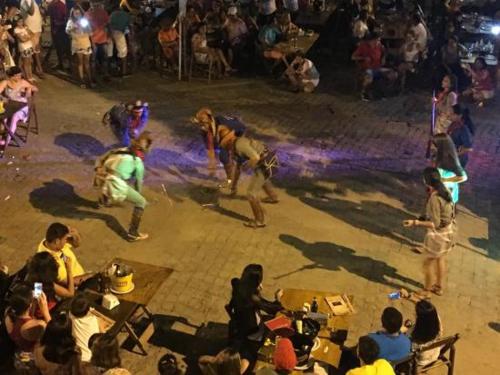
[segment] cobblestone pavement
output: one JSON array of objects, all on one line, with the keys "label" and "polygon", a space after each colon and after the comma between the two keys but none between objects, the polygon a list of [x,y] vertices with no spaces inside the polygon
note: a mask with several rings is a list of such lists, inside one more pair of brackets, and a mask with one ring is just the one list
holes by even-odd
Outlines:
[{"label": "cobblestone pavement", "polygon": [[[386,295],[397,287],[418,288],[422,279],[420,257],[409,250],[423,235],[401,227],[401,220],[420,211],[423,197],[420,172],[425,165],[424,154],[428,128],[428,99],[419,92],[365,105],[352,99],[347,78],[325,86],[313,95],[290,94],[274,82],[263,80],[224,80],[207,84],[203,82],[179,83],[144,74],[114,84],[113,90],[84,91],[52,76],[43,82],[37,101],[42,134],[30,137],[27,147],[9,150],[9,156],[0,162],[0,205],[2,216],[0,227],[0,260],[16,270],[32,252],[51,221],[62,221],[80,229],[84,242],[77,254],[86,268],[94,271],[116,256],[172,267],[175,271],[156,294],[149,308],[159,316],[155,334],[148,345],[148,358],[124,351],[124,364],[135,374],[154,374],[158,358],[171,349],[188,361],[207,350],[214,351],[220,347],[227,320],[224,308],[229,296],[229,283],[250,261],[265,265],[265,291],[271,295],[276,288],[293,287],[353,293],[357,312],[353,319],[348,343],[354,343],[359,335],[378,329],[381,310],[392,303],[411,319],[414,305],[406,301],[389,302]],[[459,218],[460,244],[449,256],[448,288],[444,296],[433,299],[440,312],[446,334],[460,333],[456,374],[496,374],[499,318],[499,246],[500,129],[496,103],[476,114],[478,133],[470,166],[469,181],[463,185]],[[268,206],[269,226],[256,232],[243,227],[242,222],[251,212],[244,199],[228,199],[205,174],[205,155],[199,136],[187,120],[201,105],[209,105],[219,112],[238,113],[249,124],[256,136],[279,150],[283,166],[276,182],[281,199],[280,205]],[[143,98],[151,104],[152,118],[149,127],[157,137],[149,159],[145,194],[150,202],[143,222],[152,239],[143,243],[127,243],[119,237],[119,225],[128,225],[131,206],[97,210],[91,184],[93,159],[114,142],[108,129],[101,127],[100,118],[113,103],[133,97]],[[202,209],[201,204],[219,202],[218,209]],[[166,184],[172,205],[161,191],[161,183]],[[323,75],[323,83],[332,77]]]}]

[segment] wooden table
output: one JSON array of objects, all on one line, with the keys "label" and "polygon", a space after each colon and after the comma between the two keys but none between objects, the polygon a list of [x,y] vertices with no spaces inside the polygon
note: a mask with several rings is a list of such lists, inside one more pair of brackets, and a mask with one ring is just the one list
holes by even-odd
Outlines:
[{"label": "wooden table", "polygon": [[[90,291],[87,295],[95,309],[106,317],[115,322],[109,329],[108,333],[114,337],[124,330],[128,333],[128,337],[139,347],[141,354],[147,355],[144,345],[151,336],[153,332],[153,315],[147,307],[149,303],[163,283],[170,275],[173,271],[172,269],[119,258],[115,258],[105,267],[107,268],[114,263],[121,263],[132,267],[134,271],[133,281],[135,285],[134,289],[131,293],[117,295],[120,302],[118,306],[111,310],[102,307],[102,295]],[[147,326],[139,336],[132,327],[131,318],[139,318],[145,315]]]},{"label": "wooden table", "polygon": [[[328,314],[330,314],[326,326],[322,326],[318,336],[320,341],[320,345],[316,350],[311,352],[311,355],[314,359],[338,368],[340,362],[341,352],[340,346],[332,342],[329,338],[332,331],[339,330],[348,330],[350,315],[338,316],[333,316],[329,307],[324,298],[339,295],[335,293],[319,291],[296,289],[285,289],[281,301],[284,308],[293,311],[301,311],[305,302],[310,304],[315,296],[318,304],[318,312]],[[269,364],[263,361],[258,361],[256,367],[259,368],[269,366]],[[352,297],[349,298],[352,302]]]}]

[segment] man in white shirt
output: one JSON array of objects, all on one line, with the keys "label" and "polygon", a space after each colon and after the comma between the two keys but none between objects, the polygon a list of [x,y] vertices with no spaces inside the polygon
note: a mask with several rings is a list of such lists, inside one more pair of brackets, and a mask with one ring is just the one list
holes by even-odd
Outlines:
[{"label": "man in white shirt", "polygon": [[421,20],[419,15],[414,15],[411,29],[415,35],[415,38],[417,43],[419,47],[420,52],[424,53],[427,49],[427,38],[428,40],[427,30],[425,26]]},{"label": "man in white shirt", "polygon": [[43,78],[43,72],[40,55],[41,48],[40,43],[43,22],[39,7],[35,0],[20,0],[20,7],[21,13],[24,19],[25,24],[32,33],[32,43],[34,52],[35,68],[35,73],[41,78]]}]

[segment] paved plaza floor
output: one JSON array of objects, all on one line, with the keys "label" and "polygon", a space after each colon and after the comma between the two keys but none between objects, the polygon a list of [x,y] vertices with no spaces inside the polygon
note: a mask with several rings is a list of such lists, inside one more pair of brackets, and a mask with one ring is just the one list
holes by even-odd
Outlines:
[{"label": "paved plaza floor", "polygon": [[[50,222],[61,221],[79,229],[84,240],[76,255],[88,270],[97,270],[115,256],[174,268],[174,272],[157,293],[149,308],[157,315],[156,331],[148,345],[148,358],[123,350],[124,365],[134,374],[156,374],[155,366],[160,356],[172,350],[188,362],[207,350],[218,350],[228,321],[224,308],[230,293],[230,279],[239,276],[246,263],[261,263],[264,267],[264,293],[271,296],[277,288],[295,287],[354,294],[357,313],[353,318],[348,343],[355,343],[360,335],[379,329],[382,309],[390,304],[402,310],[406,318],[413,318],[414,305],[408,301],[389,302],[386,294],[401,287],[418,289],[423,279],[421,269],[422,258],[410,249],[423,238],[423,232],[401,227],[401,220],[419,214],[425,201],[421,173],[426,164],[424,156],[428,130],[430,98],[418,92],[376,102],[362,103],[323,76],[324,86],[314,95],[291,94],[273,81],[229,79],[224,81],[180,83],[143,73],[101,90],[85,91],[52,76],[41,82],[37,103],[41,132],[20,149],[11,148],[0,164],[0,261],[14,270],[21,266],[36,248]],[[459,212],[459,244],[449,255],[449,272],[445,296],[432,298],[441,316],[445,334],[459,333],[456,375],[494,375],[497,371],[500,316],[500,194],[500,132],[498,102],[472,114],[478,128],[467,181],[462,185]],[[269,226],[257,232],[242,225],[251,212],[244,198],[247,177],[242,180],[239,197],[232,199],[217,189],[217,180],[207,177],[205,153],[200,135],[188,120],[200,106],[210,106],[217,112],[239,114],[250,127],[252,135],[279,151],[282,167],[275,181],[281,201],[279,205],[266,206]],[[156,139],[147,161],[145,195],[150,203],[142,225],[152,238],[142,243],[127,243],[119,235],[128,225],[131,206],[96,209],[96,192],[92,189],[93,161],[115,142],[109,130],[100,125],[103,113],[118,101],[139,98],[149,101],[152,115],[149,126]],[[209,209],[202,206],[207,203],[217,203]],[[161,190],[164,183],[168,196]]]}]

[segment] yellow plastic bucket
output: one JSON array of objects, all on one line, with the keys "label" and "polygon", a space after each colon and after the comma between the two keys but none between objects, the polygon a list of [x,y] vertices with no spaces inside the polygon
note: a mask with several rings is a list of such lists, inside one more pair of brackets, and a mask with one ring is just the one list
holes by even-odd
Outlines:
[{"label": "yellow plastic bucket", "polygon": [[132,289],[133,285],[132,283],[133,273],[131,273],[128,275],[120,277],[116,277],[116,276],[112,278],[112,287],[116,292],[123,293],[127,292]]}]

